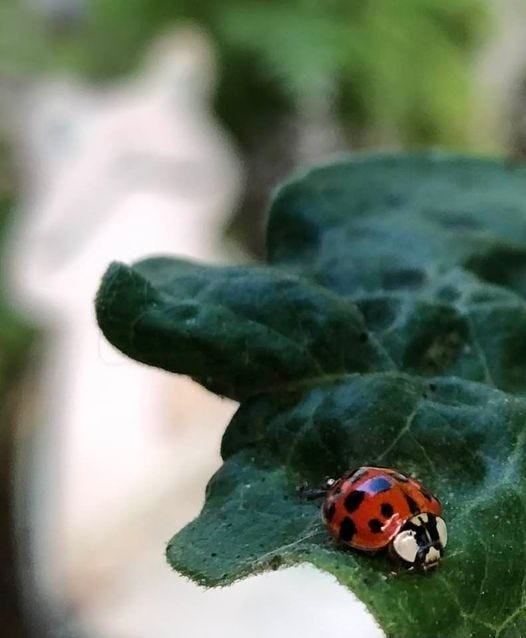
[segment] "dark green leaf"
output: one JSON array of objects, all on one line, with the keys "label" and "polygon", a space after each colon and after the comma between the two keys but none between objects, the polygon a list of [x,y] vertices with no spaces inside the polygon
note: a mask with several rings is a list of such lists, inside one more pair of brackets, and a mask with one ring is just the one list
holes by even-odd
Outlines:
[{"label": "dark green leaf", "polygon": [[526,308],[521,295],[526,292],[526,172],[523,165],[436,154],[405,156],[377,156],[360,158],[317,169],[281,189],[271,208],[268,238],[269,261],[284,266],[358,303],[368,323],[399,368],[419,374],[453,374],[515,392],[526,390],[526,356],[522,356],[526,335]]},{"label": "dark green leaf", "polygon": [[[223,442],[225,464],[209,484],[207,503],[200,517],[174,538],[168,548],[168,558],[177,570],[206,585],[224,584],[255,571],[307,560],[332,573],[361,597],[390,636],[495,636],[498,628],[518,623],[526,632],[526,617],[521,610],[526,560],[526,519],[524,484],[526,407],[522,401],[485,386],[454,379],[433,379],[431,384],[395,373],[365,375],[350,375],[347,379],[297,393],[280,393],[247,401],[233,419]],[[319,504],[300,499],[296,488],[306,479],[315,484],[324,476],[338,474],[351,467],[376,463],[405,469],[424,481],[442,500],[450,535],[447,557],[435,574],[424,577],[408,573],[389,578],[390,566],[385,557],[373,558],[339,548],[327,535],[319,518]]]},{"label": "dark green leaf", "polygon": [[215,392],[238,399],[292,384],[313,383],[328,376],[394,368],[393,364],[374,338],[368,336],[361,314],[353,304],[326,290],[292,275],[281,274],[267,268],[213,268],[167,258],[145,260],[131,268],[122,264],[113,264],[105,276],[97,298],[97,317],[106,337],[123,352],[140,361],[172,371],[187,374]]},{"label": "dark green leaf", "polygon": [[[430,636],[498,638],[526,636],[526,334],[526,168],[500,162],[436,155],[351,158],[313,171],[284,187],[273,201],[269,230],[269,268],[211,268],[169,259],[148,260],[133,267],[113,265],[104,279],[97,301],[98,318],[104,332],[114,344],[138,360],[190,375],[211,389],[244,400],[223,437],[222,452],[225,463],[209,484],[203,513],[170,541],[167,556],[174,568],[205,585],[224,585],[250,573],[306,561],[332,573],[365,601],[388,635],[403,638]],[[424,576],[402,573],[392,578],[386,556],[366,556],[340,548],[322,527],[318,503],[302,499],[297,489],[363,464],[389,465],[415,475],[442,500],[450,537],[445,560],[434,573]]]}]

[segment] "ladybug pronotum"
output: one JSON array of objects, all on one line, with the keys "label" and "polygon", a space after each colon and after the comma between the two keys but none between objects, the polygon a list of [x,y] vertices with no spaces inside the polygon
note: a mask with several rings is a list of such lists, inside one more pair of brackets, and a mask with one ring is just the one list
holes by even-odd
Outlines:
[{"label": "ladybug pronotum", "polygon": [[437,566],[443,554],[447,541],[447,527],[441,516],[440,502],[418,482],[393,469],[374,467],[361,467],[344,475],[336,481],[329,481],[325,489],[325,497],[322,507],[322,518],[330,533],[342,543],[352,548],[369,553],[374,553],[387,548],[392,556],[400,560],[405,566],[416,570],[425,571]]}]

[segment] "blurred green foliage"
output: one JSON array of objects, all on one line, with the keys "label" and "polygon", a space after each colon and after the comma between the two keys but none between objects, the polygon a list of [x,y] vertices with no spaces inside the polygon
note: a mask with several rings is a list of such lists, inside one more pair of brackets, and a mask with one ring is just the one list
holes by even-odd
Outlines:
[{"label": "blurred green foliage", "polygon": [[[15,413],[21,400],[20,383],[28,351],[34,335],[33,329],[20,320],[7,301],[3,292],[5,287],[1,285],[0,290],[0,519],[2,523],[0,527],[0,635],[18,638],[26,635],[18,593],[15,585],[17,570],[15,566],[15,548],[13,528],[13,470],[15,439]],[[13,181],[10,168],[11,164],[6,146],[0,140],[0,254],[2,250],[5,231],[12,209],[13,197]]]},{"label": "blurred green foliage", "polygon": [[[0,273],[0,396],[4,395],[13,383],[15,370],[19,368],[34,330],[21,320],[6,298],[2,271]],[[12,168],[11,155],[7,144],[0,138],[0,255],[3,251],[6,232],[13,209],[15,182]],[[0,404],[0,415],[4,411],[5,405]]]},{"label": "blurred green foliage", "polygon": [[301,100],[328,98],[341,125],[361,131],[364,144],[388,140],[393,136],[407,146],[437,144],[458,146],[464,143],[470,104],[470,58],[488,27],[486,0],[480,0],[306,0],[86,0],[77,13],[56,10],[52,24],[21,6],[20,0],[2,0],[0,11],[0,71],[19,74],[44,68],[66,67],[96,78],[106,78],[130,71],[140,60],[145,46],[157,32],[178,21],[196,21],[212,35],[219,53],[221,74],[217,104],[220,115],[242,141],[253,127],[262,127],[278,113],[294,112]]}]

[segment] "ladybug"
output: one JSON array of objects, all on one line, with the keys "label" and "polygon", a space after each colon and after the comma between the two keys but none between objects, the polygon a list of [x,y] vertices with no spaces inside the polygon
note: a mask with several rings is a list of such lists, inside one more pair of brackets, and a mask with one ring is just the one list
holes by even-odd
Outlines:
[{"label": "ladybug", "polygon": [[425,571],[437,566],[443,554],[447,541],[447,527],[441,516],[440,502],[417,481],[393,469],[367,466],[346,473],[340,479],[328,481],[324,491],[325,496],[322,508],[322,519],[331,534],[345,545],[363,552],[372,553],[388,548],[390,554],[411,569]]}]

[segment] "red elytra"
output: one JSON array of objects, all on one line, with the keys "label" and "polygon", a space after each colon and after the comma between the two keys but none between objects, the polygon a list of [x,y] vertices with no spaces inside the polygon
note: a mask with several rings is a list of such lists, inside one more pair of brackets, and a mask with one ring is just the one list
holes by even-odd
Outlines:
[{"label": "red elytra", "polygon": [[329,531],[344,544],[359,550],[372,552],[385,548],[393,539],[408,520],[419,513],[431,513],[438,517],[441,513],[441,506],[438,500],[417,481],[393,469],[374,467],[362,467],[345,474],[328,489],[322,507],[322,517]]}]

